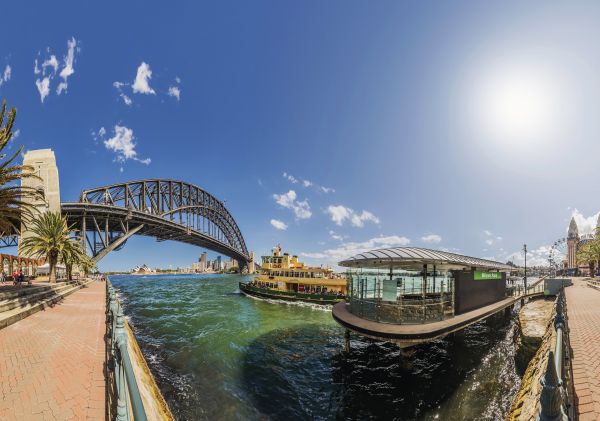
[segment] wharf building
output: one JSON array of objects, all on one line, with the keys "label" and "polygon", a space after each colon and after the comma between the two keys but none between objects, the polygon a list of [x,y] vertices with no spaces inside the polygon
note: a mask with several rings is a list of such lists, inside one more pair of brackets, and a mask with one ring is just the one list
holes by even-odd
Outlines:
[{"label": "wharf building", "polygon": [[394,342],[403,347],[415,345],[463,328],[487,317],[514,304],[515,300],[507,289],[507,274],[513,267],[499,262],[435,250],[413,247],[399,247],[364,252],[337,264],[347,268],[348,292],[346,301],[335,305],[332,312],[334,319],[340,324],[350,330],[372,338]]}]

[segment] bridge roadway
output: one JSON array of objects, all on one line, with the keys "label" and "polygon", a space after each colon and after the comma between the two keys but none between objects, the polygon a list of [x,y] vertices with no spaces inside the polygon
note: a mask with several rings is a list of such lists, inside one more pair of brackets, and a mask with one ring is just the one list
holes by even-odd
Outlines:
[{"label": "bridge roadway", "polygon": [[[508,297],[501,301],[446,319],[429,323],[413,324],[400,324],[382,323],[364,319],[350,313],[348,304],[344,302],[339,303],[334,306],[332,312],[333,318],[344,327],[368,337],[376,339],[386,339],[396,343],[401,347],[410,347],[463,329],[513,305],[525,296],[516,297]],[[528,293],[527,297],[542,295],[543,291]]]}]

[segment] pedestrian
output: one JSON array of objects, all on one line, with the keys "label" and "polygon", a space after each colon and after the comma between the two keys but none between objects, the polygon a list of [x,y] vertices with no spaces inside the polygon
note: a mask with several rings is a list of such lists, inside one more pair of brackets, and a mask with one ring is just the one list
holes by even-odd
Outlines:
[{"label": "pedestrian", "polygon": [[18,285],[19,280],[18,271],[15,269],[12,274],[13,282],[14,285]]},{"label": "pedestrian", "polygon": [[5,283],[6,279],[6,275],[4,271],[0,272],[0,282],[3,286]]}]

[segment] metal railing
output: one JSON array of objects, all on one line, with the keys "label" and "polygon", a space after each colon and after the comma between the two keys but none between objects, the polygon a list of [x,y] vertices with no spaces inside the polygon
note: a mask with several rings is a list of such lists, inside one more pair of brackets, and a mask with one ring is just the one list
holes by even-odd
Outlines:
[{"label": "metal railing", "polygon": [[119,421],[133,420],[138,421],[146,421],[147,418],[137,383],[128,351],[128,335],[125,326],[125,318],[120,303],[117,298],[115,290],[109,281],[107,281],[107,332],[109,360],[108,361],[108,368],[112,371],[113,389],[116,395],[116,412],[112,419]]},{"label": "metal railing", "polygon": [[554,420],[574,420],[573,409],[573,399],[574,395],[570,362],[570,352],[566,314],[566,303],[564,289],[561,289],[557,296],[555,307],[554,327],[556,334],[556,341],[554,350],[550,350],[546,370],[544,376],[541,380],[542,391],[540,397],[540,410],[537,419],[541,421]]},{"label": "metal railing", "polygon": [[544,293],[546,287],[545,282],[537,282],[533,285],[527,287],[527,291],[525,294],[524,285],[517,285],[507,288],[507,295],[509,296],[518,297],[523,296],[523,297],[531,295]]}]

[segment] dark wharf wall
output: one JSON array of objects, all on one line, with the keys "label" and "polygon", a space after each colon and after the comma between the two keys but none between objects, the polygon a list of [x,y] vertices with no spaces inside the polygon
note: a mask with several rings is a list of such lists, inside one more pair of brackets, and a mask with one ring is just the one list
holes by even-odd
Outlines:
[{"label": "dark wharf wall", "polygon": [[474,280],[474,271],[454,271],[455,293],[455,314],[461,314],[504,299],[506,295],[506,273],[502,273],[502,279],[498,280]]}]

